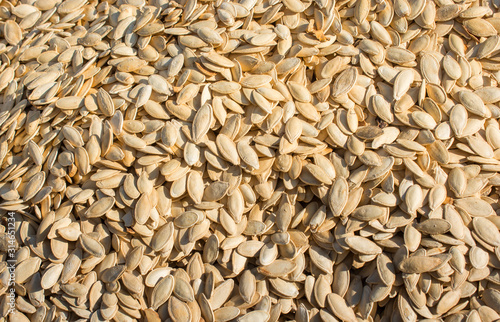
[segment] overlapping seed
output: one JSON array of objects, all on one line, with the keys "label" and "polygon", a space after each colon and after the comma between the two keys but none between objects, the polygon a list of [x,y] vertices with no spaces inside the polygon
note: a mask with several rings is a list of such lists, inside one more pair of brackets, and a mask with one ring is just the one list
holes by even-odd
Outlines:
[{"label": "overlapping seed", "polygon": [[[12,321],[314,321],[399,320],[494,321],[500,319],[500,222],[499,215],[500,119],[500,19],[498,1],[370,0],[349,1],[253,0],[215,1],[28,1],[3,3],[0,9],[0,193],[1,218],[0,241],[0,318]],[[15,211],[15,313],[9,314],[9,227],[5,213]]]}]

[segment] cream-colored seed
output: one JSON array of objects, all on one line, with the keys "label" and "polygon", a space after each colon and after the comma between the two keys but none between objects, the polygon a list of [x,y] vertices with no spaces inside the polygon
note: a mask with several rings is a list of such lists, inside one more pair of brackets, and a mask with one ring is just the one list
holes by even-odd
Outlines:
[{"label": "cream-colored seed", "polygon": [[[38,0],[9,2],[0,8],[0,218],[0,261],[1,319],[28,321],[63,320],[168,321],[258,321],[465,320],[498,320],[500,316],[500,222],[499,218],[500,156],[499,21],[498,2],[401,0],[389,1],[276,0],[182,1],[137,1]],[[12,272],[7,264],[15,254],[15,312],[8,315]]]}]

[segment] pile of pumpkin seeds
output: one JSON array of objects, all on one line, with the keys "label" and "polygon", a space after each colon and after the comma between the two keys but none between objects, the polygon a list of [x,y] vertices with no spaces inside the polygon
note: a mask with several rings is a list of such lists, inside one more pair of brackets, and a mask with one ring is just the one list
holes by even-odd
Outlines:
[{"label": "pile of pumpkin seeds", "polygon": [[[500,0],[115,0],[14,0],[0,2],[0,321],[335,321],[492,321],[500,319],[500,126]],[[15,212],[15,279],[10,286],[8,212]],[[9,288],[15,287],[15,311],[10,313]]]}]

